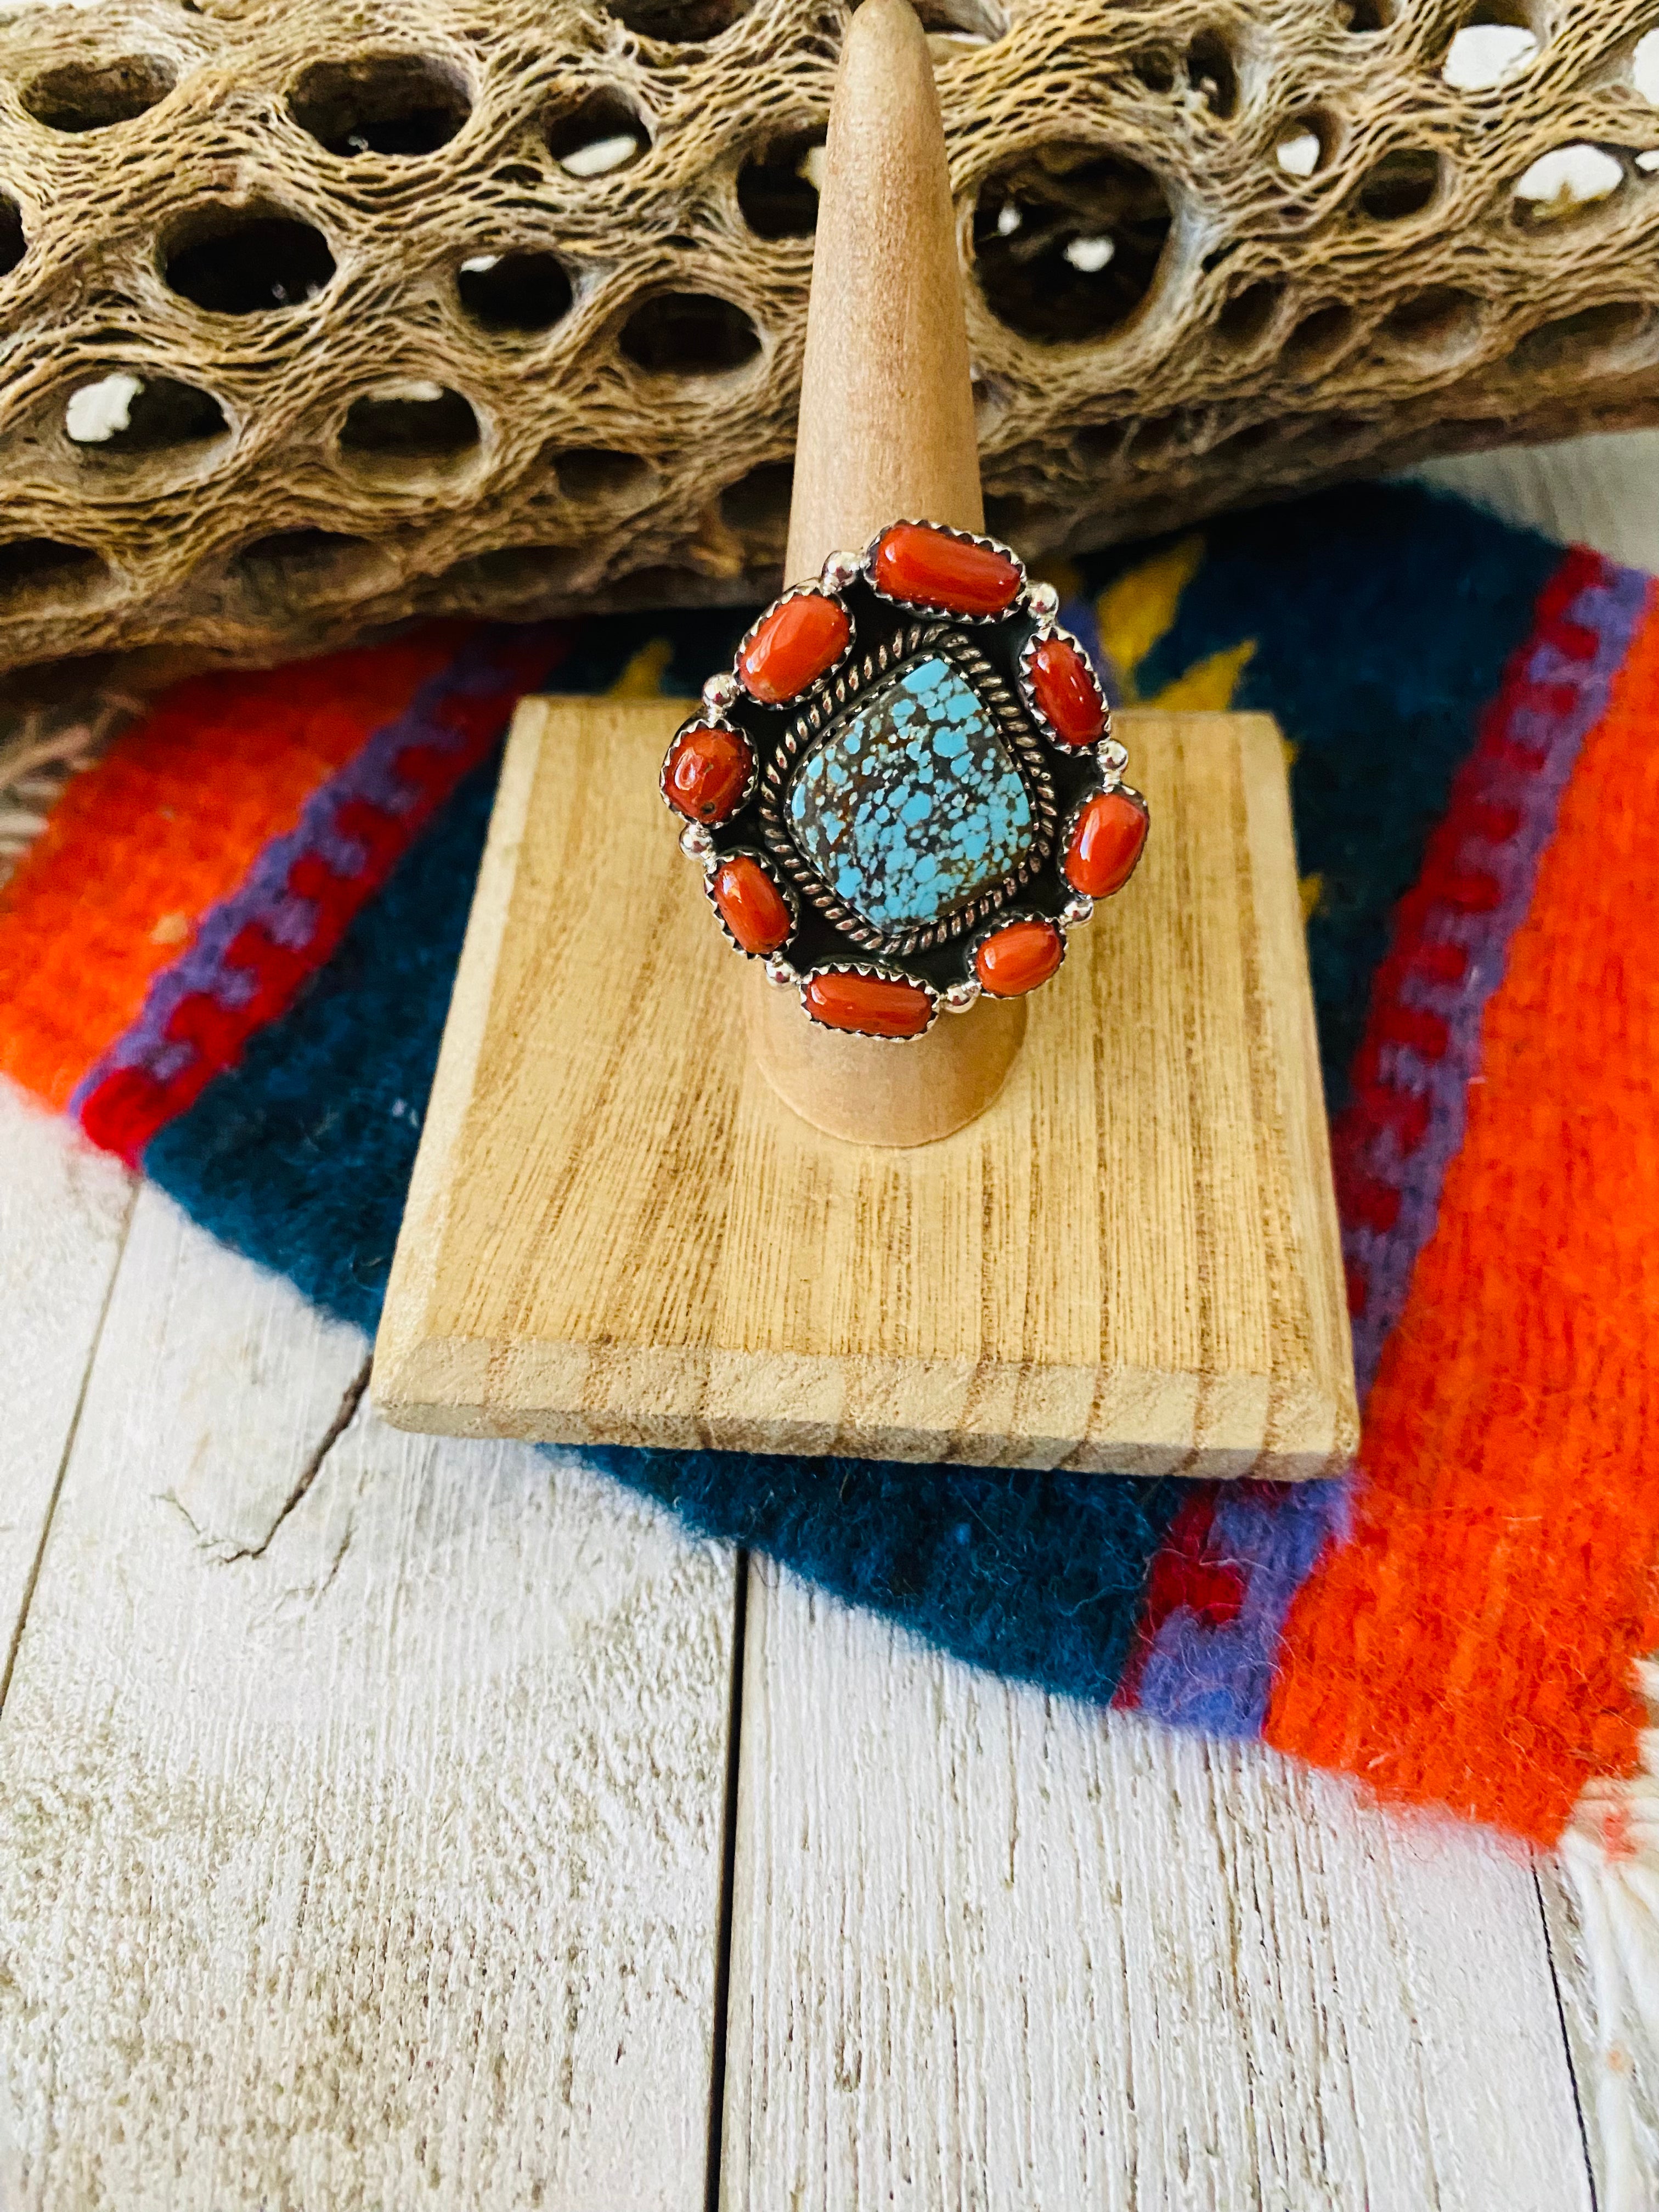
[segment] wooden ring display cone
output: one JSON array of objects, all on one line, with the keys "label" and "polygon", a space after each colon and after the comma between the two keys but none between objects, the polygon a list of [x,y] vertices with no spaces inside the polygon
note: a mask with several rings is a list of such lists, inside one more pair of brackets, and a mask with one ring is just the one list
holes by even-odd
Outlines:
[{"label": "wooden ring display cone", "polygon": [[[925,519],[978,533],[983,527],[976,428],[945,140],[927,39],[908,0],[865,0],[849,22],[827,135],[814,258],[785,576],[814,576],[831,551],[864,547],[879,529],[901,518]],[[818,1027],[804,1017],[792,994],[770,989],[757,971],[749,983],[749,1041],[755,1060],[778,1096],[815,1127],[853,1141],[904,1147],[936,1140],[972,1121],[1001,1090],[1026,1035],[1026,1000],[987,999],[900,1049]]]}]

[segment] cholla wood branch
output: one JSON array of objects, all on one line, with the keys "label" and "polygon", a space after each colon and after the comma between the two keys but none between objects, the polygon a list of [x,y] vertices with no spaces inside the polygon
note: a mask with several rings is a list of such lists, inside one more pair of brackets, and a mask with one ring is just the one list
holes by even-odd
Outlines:
[{"label": "cholla wood branch", "polygon": [[[821,142],[845,10],[833,0],[191,0],[52,9],[0,7],[0,664],[167,641],[246,657],[303,650],[421,611],[535,611],[764,594],[781,562]],[[1659,416],[1659,0],[927,0],[957,192],[990,526],[1031,555],[1181,522],[1233,502],[1441,451]]]}]

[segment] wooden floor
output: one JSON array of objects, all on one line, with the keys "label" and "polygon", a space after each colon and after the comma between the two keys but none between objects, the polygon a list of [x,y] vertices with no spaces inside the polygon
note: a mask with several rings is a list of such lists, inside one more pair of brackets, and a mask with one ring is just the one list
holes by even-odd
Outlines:
[{"label": "wooden floor", "polygon": [[[1571,1911],[1553,1874],[1481,1833],[1380,1814],[1345,1784],[1249,1751],[1083,1712],[975,1675],[675,1528],[621,1492],[524,1449],[399,1436],[363,1404],[367,1349],[17,1099],[0,1091],[0,2204],[8,2212],[634,2212],[634,2208],[975,2208],[975,2211],[1585,2212],[1596,2202],[1585,1986]],[[1659,442],[1461,467],[1484,495],[1659,566]]]}]

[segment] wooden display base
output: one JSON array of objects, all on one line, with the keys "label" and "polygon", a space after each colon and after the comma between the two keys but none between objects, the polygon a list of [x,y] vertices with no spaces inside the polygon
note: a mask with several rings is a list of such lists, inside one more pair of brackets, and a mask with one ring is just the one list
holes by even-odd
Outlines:
[{"label": "wooden display base", "polygon": [[1358,1438],[1355,1393],[1281,745],[1266,717],[1123,714],[1119,725],[1153,812],[1149,854],[1130,887],[1074,937],[1061,975],[1030,1000],[1027,1039],[995,1103],[954,1136],[913,1150],[868,1149],[819,1133],[783,1106],[750,1063],[744,1025],[755,973],[724,942],[656,793],[657,763],[683,708],[671,702],[526,701],[515,722],[375,1354],[374,1399],[395,1424],[468,1435],[1214,1476],[1314,1477],[1340,1468]]}]

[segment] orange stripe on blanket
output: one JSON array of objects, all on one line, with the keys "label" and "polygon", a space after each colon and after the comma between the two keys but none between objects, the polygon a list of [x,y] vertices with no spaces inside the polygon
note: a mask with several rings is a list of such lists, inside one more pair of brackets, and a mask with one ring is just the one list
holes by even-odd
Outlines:
[{"label": "orange stripe on blanket", "polygon": [[0,1069],[60,1110],[82,1078],[138,1015],[153,977],[180,955],[204,913],[234,890],[270,839],[293,829],[309,795],[453,658],[462,629],[437,624],[404,644],[338,654],[269,672],[216,674],[189,681],[167,694],[143,721],[122,736],[100,763],[68,785],[39,842],[0,895]]},{"label": "orange stripe on blanket", "polygon": [[1659,1638],[1659,1136],[1651,1118],[1659,1047],[1659,620],[1650,615],[1582,751],[1504,978],[1489,1001],[1462,1147],[1446,1174],[1436,1229],[1419,1260],[1403,1317],[1388,1342],[1367,1410],[1352,1540],[1328,1553],[1293,1603],[1265,1734],[1281,1749],[1352,1771],[1386,1794],[1438,1803],[1545,1841],[1557,1838],[1588,1778],[1633,1768],[1642,1718],[1632,1668]]}]

